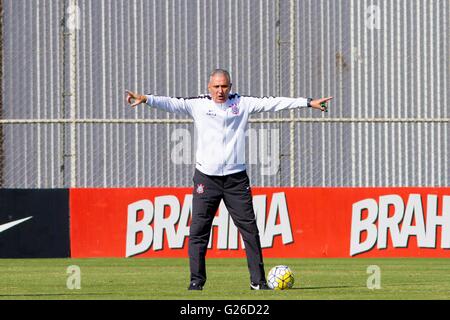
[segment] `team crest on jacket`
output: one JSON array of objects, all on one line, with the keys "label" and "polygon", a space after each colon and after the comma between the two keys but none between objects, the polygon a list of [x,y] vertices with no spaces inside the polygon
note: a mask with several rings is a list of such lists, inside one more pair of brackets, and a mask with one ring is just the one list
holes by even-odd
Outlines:
[{"label": "team crest on jacket", "polygon": [[204,185],[202,184],[198,184],[196,190],[197,193],[199,194],[203,194],[204,192]]},{"label": "team crest on jacket", "polygon": [[232,113],[236,115],[239,114],[239,109],[236,103],[235,103],[231,105],[230,105]]}]

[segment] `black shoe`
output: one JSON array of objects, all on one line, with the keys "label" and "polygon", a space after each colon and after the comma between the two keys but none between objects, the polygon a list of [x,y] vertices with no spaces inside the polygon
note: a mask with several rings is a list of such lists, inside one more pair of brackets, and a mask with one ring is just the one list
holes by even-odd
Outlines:
[{"label": "black shoe", "polygon": [[197,283],[193,282],[191,282],[188,288],[188,290],[202,290],[203,288],[203,286]]},{"label": "black shoe", "polygon": [[262,282],[258,284],[251,282],[250,287],[251,290],[272,290],[267,284],[266,282]]}]

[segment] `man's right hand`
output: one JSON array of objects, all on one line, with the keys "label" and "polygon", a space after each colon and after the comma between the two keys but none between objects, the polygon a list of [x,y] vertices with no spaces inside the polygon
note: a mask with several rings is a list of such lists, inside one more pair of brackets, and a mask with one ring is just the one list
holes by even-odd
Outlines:
[{"label": "man's right hand", "polygon": [[[127,96],[127,102],[132,106],[130,107],[134,107],[142,103],[146,103],[147,101],[147,97],[143,95],[138,94],[128,90],[126,90]],[[134,103],[132,103],[132,100],[134,100]]]}]

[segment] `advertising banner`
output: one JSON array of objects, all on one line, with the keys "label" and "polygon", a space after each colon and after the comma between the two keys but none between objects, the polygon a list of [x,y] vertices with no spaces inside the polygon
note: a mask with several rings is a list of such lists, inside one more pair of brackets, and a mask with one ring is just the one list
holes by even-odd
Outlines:
[{"label": "advertising banner", "polygon": [[[262,245],[265,257],[296,257],[300,258],[341,257],[450,257],[450,188],[252,188],[253,202]],[[187,257],[189,229],[192,207],[192,188],[121,188],[117,189],[70,189],[71,230],[71,257]],[[243,242],[225,206],[222,202],[214,220],[207,257],[245,257]]]},{"label": "advertising banner", "polygon": [[69,191],[65,189],[0,189],[0,258],[64,258],[70,256],[69,221]]}]

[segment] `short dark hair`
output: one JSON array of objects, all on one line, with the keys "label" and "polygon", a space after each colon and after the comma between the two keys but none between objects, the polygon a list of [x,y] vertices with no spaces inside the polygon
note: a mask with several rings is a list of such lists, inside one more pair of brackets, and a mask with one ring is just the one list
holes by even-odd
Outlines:
[{"label": "short dark hair", "polygon": [[214,76],[219,74],[224,75],[227,79],[230,85],[231,83],[231,78],[230,74],[227,70],[218,68],[219,69],[214,69],[210,74],[210,78]]}]

